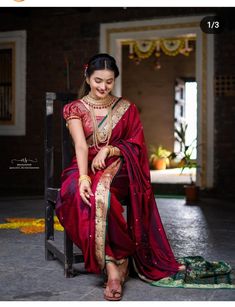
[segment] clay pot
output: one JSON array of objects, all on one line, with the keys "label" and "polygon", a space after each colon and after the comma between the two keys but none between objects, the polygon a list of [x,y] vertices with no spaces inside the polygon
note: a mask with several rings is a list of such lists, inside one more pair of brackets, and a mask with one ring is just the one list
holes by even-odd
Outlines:
[{"label": "clay pot", "polygon": [[186,201],[189,202],[193,202],[197,201],[199,197],[199,193],[198,188],[195,184],[190,184],[192,185],[186,185],[184,186],[185,192]]},{"label": "clay pot", "polygon": [[166,158],[156,158],[153,163],[155,169],[158,170],[165,170],[167,165],[167,161]]}]

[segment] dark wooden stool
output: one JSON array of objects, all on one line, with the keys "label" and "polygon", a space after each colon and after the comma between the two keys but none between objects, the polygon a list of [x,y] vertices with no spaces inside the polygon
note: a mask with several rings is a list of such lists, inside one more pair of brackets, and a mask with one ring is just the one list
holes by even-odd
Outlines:
[{"label": "dark wooden stool", "polygon": [[[71,150],[72,146],[71,138],[64,119],[62,115],[62,112],[64,105],[77,98],[77,94],[69,93],[64,93],[46,92],[45,117],[45,154],[44,158],[45,172],[45,195],[44,193],[45,201],[45,256],[46,260],[51,260],[58,259],[64,266],[64,273],[66,277],[73,277],[79,273],[73,268],[73,263],[80,263],[85,261],[81,252],[75,253],[73,249],[73,243],[64,230],[64,241],[62,249],[57,246],[54,235],[54,213],[56,201],[60,189],[59,184],[55,184],[55,171],[57,167],[55,169],[55,142],[60,143],[61,158],[59,163],[61,171],[70,164],[72,156]],[[59,120],[55,121],[55,109],[59,109]],[[52,135],[56,127],[56,136]],[[60,178],[60,174],[56,176]]]}]

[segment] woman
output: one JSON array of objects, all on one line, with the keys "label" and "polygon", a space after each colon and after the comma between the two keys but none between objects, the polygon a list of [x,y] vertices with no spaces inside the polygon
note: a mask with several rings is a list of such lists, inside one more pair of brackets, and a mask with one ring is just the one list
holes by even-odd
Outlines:
[{"label": "woman", "polygon": [[[70,166],[63,171],[61,191],[56,207],[56,214],[74,243],[82,250],[87,271],[97,273],[105,272],[107,276],[107,281],[105,285],[104,296],[107,300],[120,300],[122,296],[122,289],[128,274],[129,260],[133,261],[134,267],[140,278],[149,282],[155,281],[174,274],[185,269],[185,265],[180,265],[175,258],[168,241],[159,215],[151,185],[147,153],[142,126],[136,106],[132,103],[125,99],[116,97],[111,94],[115,81],[119,74],[115,59],[107,54],[97,54],[90,59],[85,69],[85,80],[81,98],[64,106],[63,114],[74,143],[75,155]],[[127,207],[127,222],[123,215],[123,202]]]}]

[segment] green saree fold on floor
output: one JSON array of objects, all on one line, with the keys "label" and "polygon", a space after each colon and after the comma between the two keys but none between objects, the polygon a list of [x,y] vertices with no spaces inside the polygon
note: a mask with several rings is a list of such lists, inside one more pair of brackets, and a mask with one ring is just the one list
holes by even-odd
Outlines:
[{"label": "green saree fold on floor", "polygon": [[229,264],[223,261],[214,261],[210,262],[206,260],[200,256],[189,256],[187,257],[182,257],[177,259],[178,262],[186,265],[186,271],[177,273],[169,277],[164,278],[158,281],[151,282],[151,285],[160,287],[179,288],[186,288],[209,289],[235,289],[235,277],[231,267]]}]

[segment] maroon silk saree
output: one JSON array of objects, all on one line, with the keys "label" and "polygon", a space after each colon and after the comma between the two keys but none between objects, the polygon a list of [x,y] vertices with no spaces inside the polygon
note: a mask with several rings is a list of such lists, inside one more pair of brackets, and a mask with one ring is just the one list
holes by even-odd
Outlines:
[{"label": "maroon silk saree", "polygon": [[[88,272],[101,273],[105,266],[105,259],[110,257],[120,261],[124,258],[129,257],[133,260],[134,267],[140,278],[150,282],[158,280],[176,273],[180,264],[175,259],[164,230],[151,187],[149,166],[146,146],[142,126],[136,106],[125,99],[119,99],[113,108],[113,129],[110,144],[119,148],[123,156],[106,158],[106,168],[93,174],[91,170],[91,163],[97,152],[92,143],[92,126],[89,111],[79,99],[65,106],[64,111],[64,118],[81,118],[89,149],[88,163],[89,175],[92,181],[92,191],[94,196],[90,199],[92,206],[86,206],[79,195],[78,183],[79,171],[75,156],[70,166],[62,171],[61,182],[61,189],[56,206],[56,213],[61,223],[74,243],[83,251],[85,266]],[[99,127],[103,132],[107,127],[106,117],[100,119]],[[123,204],[127,205],[127,221],[123,215]]]}]

